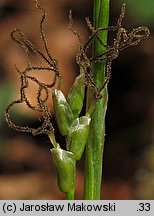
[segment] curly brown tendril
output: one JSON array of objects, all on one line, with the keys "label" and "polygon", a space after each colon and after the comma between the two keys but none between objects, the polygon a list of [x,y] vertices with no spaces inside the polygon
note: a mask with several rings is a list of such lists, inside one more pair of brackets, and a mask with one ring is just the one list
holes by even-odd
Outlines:
[{"label": "curly brown tendril", "polygon": [[[125,8],[125,4],[122,5],[122,6],[120,15],[117,21],[117,22],[116,26],[110,26],[107,28],[99,28],[95,29],[89,19],[90,18],[86,18],[87,27],[88,27],[91,33],[88,40],[84,46],[83,45],[81,41],[81,39],[76,31],[72,30],[71,28],[71,30],[74,34],[78,36],[79,40],[80,48],[78,54],[78,63],[80,67],[84,65],[85,66],[84,68],[86,80],[86,86],[94,89],[94,93],[96,98],[101,98],[101,92],[104,87],[108,84],[111,77],[111,69],[112,61],[116,59],[119,55],[119,52],[131,46],[134,46],[138,44],[144,39],[148,37],[150,33],[149,29],[145,26],[138,27],[129,32],[122,26],[122,22],[125,16],[126,9]],[[95,83],[93,79],[92,67],[92,63],[99,61],[105,61],[106,63],[106,75],[104,83],[100,89],[97,88]],[[88,49],[91,45],[91,43],[94,39],[98,41],[102,47],[104,47],[106,51],[99,55],[100,56],[92,57],[88,57],[87,55],[87,51]],[[104,31],[115,32],[115,37],[112,44],[108,45],[104,44],[99,35],[99,34]],[[70,15],[69,19],[70,18],[71,27],[72,29],[72,18]],[[81,62],[81,58],[82,60],[82,65]],[[84,64],[87,63],[88,61],[88,64]]]},{"label": "curly brown tendril", "polygon": [[[48,48],[48,44],[47,42],[45,33],[43,25],[44,25],[44,22],[46,18],[46,11],[42,8],[37,0],[35,0],[36,7],[43,12],[42,18],[40,24],[40,29],[41,37],[44,43],[44,47],[48,57],[51,62],[52,65],[53,63],[53,68],[57,68],[57,61],[54,59],[52,57]],[[57,72],[58,74],[58,69]]]},{"label": "curly brown tendril", "polygon": [[[25,70],[21,72],[16,66],[17,71],[20,75],[20,80],[21,84],[20,89],[20,99],[16,100],[9,104],[6,110],[6,119],[9,126],[16,130],[26,132],[30,132],[34,135],[38,134],[43,133],[47,134],[54,131],[53,127],[51,123],[51,114],[49,109],[46,105],[49,95],[49,89],[53,87],[57,84],[58,87],[61,82],[61,75],[58,69],[58,65],[56,60],[52,58],[49,51],[45,33],[44,28],[44,22],[46,18],[46,14],[45,10],[41,7],[37,0],[34,0],[36,7],[37,8],[42,11],[42,15],[39,26],[45,52],[43,53],[29,40],[21,30],[15,29],[11,32],[11,36],[13,40],[21,46],[27,55],[32,51],[41,58],[47,65],[46,67],[36,66],[32,66],[30,62],[28,62],[28,65]],[[76,61],[80,68],[81,72],[85,74],[85,85],[89,88],[93,89],[95,98],[98,99],[102,98],[101,92],[109,82],[111,75],[111,69],[112,61],[116,59],[119,55],[119,52],[131,46],[134,46],[141,42],[144,39],[148,37],[150,33],[149,29],[145,26],[138,27],[129,32],[122,26],[122,22],[125,16],[125,4],[123,4],[121,10],[116,26],[111,26],[107,28],[99,28],[95,29],[89,19],[90,18],[86,18],[87,27],[88,27],[91,33],[88,40],[85,45],[83,45],[80,33],[79,33],[73,29],[73,22],[72,13],[70,10],[69,17],[69,22],[68,27],[73,34],[78,38],[79,46],[78,51],[76,57]],[[15,124],[11,121],[9,113],[11,108],[16,105],[25,103],[29,108],[40,113],[43,121],[42,125],[36,129],[28,127],[23,127]],[[93,77],[93,70],[92,63],[99,61],[105,61],[106,65],[106,73],[105,80],[101,88],[98,88],[95,83]],[[29,75],[32,70],[37,71],[50,71],[54,72],[54,79],[53,83],[49,84],[43,83],[34,77]],[[37,97],[37,105],[33,106],[26,96],[26,90],[29,86],[29,80],[33,81],[38,86]],[[102,47],[103,47],[107,50],[98,56],[94,57],[88,57],[88,49],[90,48],[91,44],[94,39],[98,41]],[[108,45],[104,44],[100,37],[100,33],[104,31],[115,32],[115,37],[112,44]],[[46,95],[43,98],[42,92]]]},{"label": "curly brown tendril", "polygon": [[[84,48],[86,49],[88,48],[91,41],[95,38],[97,39],[100,44],[108,50],[110,49],[110,46],[103,43],[103,42],[100,38],[98,34],[101,32],[106,31],[116,31],[120,28],[121,28],[123,17],[124,19],[125,13],[125,4],[122,5],[122,6],[120,15],[118,19],[117,24],[116,26],[112,26],[107,28],[99,28],[95,29],[92,25],[92,24],[88,17],[86,19],[87,26],[91,32],[92,33],[89,37],[89,39],[85,45]],[[90,58],[90,61],[97,61],[98,59],[98,57],[94,58]],[[114,39],[115,47],[118,46],[118,43],[116,43],[116,39]],[[103,59],[103,60],[107,60],[107,57]],[[118,33],[117,31],[117,37],[119,37]],[[107,52],[103,53],[105,55],[106,53]]]},{"label": "curly brown tendril", "polygon": [[83,45],[80,33],[79,33],[73,29],[73,23],[72,12],[70,9],[69,18],[69,22],[68,27],[71,32],[78,38],[79,46],[78,51],[76,55],[76,61],[79,66],[82,72],[83,70],[86,75],[87,70],[88,68],[90,75],[92,75],[91,70],[91,65],[88,57],[87,56],[85,49]]},{"label": "curly brown tendril", "polygon": [[[20,86],[20,99],[16,100],[9,104],[6,110],[6,119],[9,126],[14,129],[18,131],[26,132],[30,132],[34,135],[41,134],[39,133],[44,133],[46,134],[54,130],[51,123],[50,118],[51,120],[51,115],[49,110],[45,103],[47,101],[48,97],[48,87],[46,84],[39,82],[36,78],[29,76],[27,76],[25,70],[24,72],[20,72],[18,68],[15,69],[20,73],[21,88]],[[14,106],[18,104],[22,104],[24,103],[31,109],[37,111],[41,114],[43,122],[41,126],[36,129],[34,128],[20,126],[16,125],[11,121],[9,113],[10,113],[10,109],[14,107]],[[32,106],[28,99],[27,99],[25,91],[28,87],[29,85],[28,81],[29,79],[37,83],[39,87],[38,91],[37,100],[37,106]],[[42,97],[42,94],[41,94],[44,89],[46,94],[44,99],[40,98]]]},{"label": "curly brown tendril", "polygon": [[5,114],[6,120],[9,126],[14,129],[18,131],[24,132],[31,133],[34,135],[43,134],[47,134],[54,131],[54,129],[50,121],[50,115],[49,111],[46,106],[43,108],[41,113],[42,115],[43,122],[41,126],[35,129],[36,128],[32,128],[27,126],[23,127],[25,126],[20,126],[13,123],[10,118],[10,114],[9,113],[11,108],[16,105],[18,104],[22,104],[21,100],[16,100],[9,104],[10,105],[6,108],[6,112]]},{"label": "curly brown tendril", "polygon": [[96,95],[99,97],[100,95],[99,91],[93,79],[92,66],[89,57],[87,55],[87,51],[89,47],[87,45],[86,47],[83,45],[80,33],[79,33],[73,29],[73,22],[72,13],[70,9],[69,18],[69,23],[68,27],[71,32],[78,38],[79,46],[78,51],[76,57],[76,61],[80,68],[81,72],[85,74],[85,85],[89,88],[93,89]]},{"label": "curly brown tendril", "polygon": [[122,26],[122,22],[125,15],[125,4],[122,5],[121,13],[118,19],[117,24],[116,26],[113,26],[105,29],[101,28],[96,29],[95,31],[95,35],[96,35],[100,32],[105,30],[110,31],[117,31],[116,36],[114,39],[114,40],[113,44],[107,46],[106,52],[105,52],[94,58],[91,58],[90,61],[102,61],[107,60],[112,61],[118,57],[120,51],[132,46],[138,45],[141,41],[147,38],[150,34],[150,33],[149,29],[145,26],[138,27],[133,29],[133,30],[128,33],[126,29],[123,27]]},{"label": "curly brown tendril", "polygon": [[78,38],[79,46],[78,51],[76,57],[76,61],[79,66],[84,69],[87,65],[88,68],[90,65],[90,63],[85,51],[84,46],[83,46],[81,37],[80,33],[79,33],[73,29],[73,23],[72,12],[70,9],[69,18],[69,22],[68,27],[71,32]]},{"label": "curly brown tendril", "polygon": [[119,56],[119,52],[131,46],[135,46],[139,44],[142,40],[146,39],[150,34],[150,33],[149,29],[145,26],[141,26],[141,27],[134,28],[131,32],[127,33],[127,31],[125,28],[121,28],[118,30],[119,32],[117,39],[116,38],[114,44],[110,45],[110,46],[105,53],[103,53],[95,58],[96,59],[91,59],[91,61],[102,61],[107,59],[111,60],[111,61],[115,59]]},{"label": "curly brown tendril", "polygon": [[[49,95],[49,89],[50,89],[55,86],[57,82],[61,82],[58,80],[61,79],[61,75],[58,69],[57,61],[50,55],[44,29],[43,27],[45,19],[46,19],[46,14],[45,10],[41,7],[37,0],[34,0],[35,4],[38,9],[42,11],[42,17],[40,23],[40,31],[45,51],[45,54],[40,51],[30,40],[28,40],[24,33],[20,30],[19,29],[15,29],[11,32],[11,36],[13,40],[21,46],[27,55],[31,51],[32,51],[36,54],[43,59],[44,62],[48,65],[47,67],[43,66],[32,66],[30,62],[28,60],[28,65],[24,71],[20,71],[15,65],[15,68],[20,75],[20,84],[21,82],[20,91],[20,99],[14,101],[10,103],[6,109],[6,120],[9,126],[14,129],[20,131],[25,132],[29,132],[35,135],[42,133],[48,134],[54,131],[54,129],[51,123],[51,114],[49,109],[46,105],[45,103],[47,102]],[[42,120],[42,124],[40,127],[36,128],[31,128],[27,126],[26,127],[17,125],[13,123],[10,117],[10,109],[19,104],[26,104],[28,108],[34,111],[36,111],[41,114]],[[50,84],[48,84],[41,82],[36,78],[30,75],[29,73],[34,70],[39,71],[50,71],[54,72],[55,76],[54,77],[54,81]],[[36,106],[32,105],[26,95],[26,89],[28,89],[30,80],[34,82],[38,86],[37,97],[37,104]],[[45,96],[43,97],[42,92],[44,92]]]}]

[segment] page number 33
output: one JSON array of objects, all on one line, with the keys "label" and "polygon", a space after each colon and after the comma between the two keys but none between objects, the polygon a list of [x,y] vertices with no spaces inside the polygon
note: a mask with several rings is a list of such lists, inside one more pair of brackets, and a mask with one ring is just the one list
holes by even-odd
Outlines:
[{"label": "page number 33", "polygon": [[138,207],[137,211],[150,211],[150,203],[139,203],[139,209]]}]

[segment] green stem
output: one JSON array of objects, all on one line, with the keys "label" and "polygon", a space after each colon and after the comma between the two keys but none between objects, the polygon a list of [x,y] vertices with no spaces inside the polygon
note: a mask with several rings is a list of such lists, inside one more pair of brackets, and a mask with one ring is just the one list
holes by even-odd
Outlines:
[{"label": "green stem", "polygon": [[[86,148],[85,171],[84,199],[93,200],[100,199],[101,186],[102,174],[102,169],[103,151],[104,147],[105,129],[105,117],[107,106],[107,100],[108,96],[107,91],[107,87],[105,87],[102,92],[102,98],[97,102],[94,110],[91,117],[92,118],[88,140]],[[96,29],[100,27],[103,28],[107,28],[109,20],[109,10],[110,0],[94,0],[93,24]],[[93,65],[93,74],[95,82],[98,87],[102,87],[105,81],[106,65],[106,61],[102,62],[95,62]],[[96,38],[93,43],[93,56],[94,58],[101,54],[105,52],[106,48],[101,45]],[[87,97],[87,101],[86,106],[87,112],[89,109],[91,104],[94,99],[93,92],[88,88]],[[103,44],[107,44],[107,31],[99,33],[99,37],[103,42]]]},{"label": "green stem", "polygon": [[66,195],[66,199],[69,200],[74,200],[74,191],[70,192],[67,192]]}]

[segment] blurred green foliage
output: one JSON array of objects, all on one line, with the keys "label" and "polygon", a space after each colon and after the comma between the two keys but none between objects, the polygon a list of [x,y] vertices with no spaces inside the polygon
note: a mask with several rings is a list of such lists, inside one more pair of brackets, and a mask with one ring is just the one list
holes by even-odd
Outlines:
[{"label": "blurred green foliage", "polygon": [[11,97],[14,92],[14,88],[13,88],[12,84],[11,84],[7,82],[0,82],[0,157],[3,152],[5,144],[5,138],[6,134],[4,133],[5,121],[5,110]]},{"label": "blurred green foliage", "polygon": [[12,86],[12,84],[10,84],[7,82],[0,82],[0,123],[1,121],[1,124],[4,119],[4,115],[6,107],[11,97],[13,91]]},{"label": "blurred green foliage", "polygon": [[153,27],[154,27],[154,0],[118,0],[122,3],[126,3],[126,8],[129,13],[133,18],[135,22],[138,22],[142,24],[143,25],[149,25]]}]

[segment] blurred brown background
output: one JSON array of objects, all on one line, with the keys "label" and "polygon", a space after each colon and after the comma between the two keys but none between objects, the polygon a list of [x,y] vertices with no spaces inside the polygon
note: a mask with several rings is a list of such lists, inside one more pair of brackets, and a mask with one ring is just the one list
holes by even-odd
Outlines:
[{"label": "blurred brown background", "polygon": [[[138,45],[122,52],[117,60],[113,63],[112,70],[112,78],[109,85],[109,103],[106,120],[106,139],[104,155],[102,199],[154,199],[154,68],[154,39],[153,35],[154,25],[154,11],[153,13],[154,4],[153,0],[126,0],[127,6],[126,16],[124,22],[124,26],[129,30],[136,26],[146,25],[150,28],[151,34],[149,38]],[[27,36],[32,41],[41,49],[43,49],[38,26],[41,16],[41,12],[36,9],[32,0],[0,0],[0,95],[0,199],[64,199],[64,195],[57,188],[55,171],[53,167],[49,149],[52,147],[46,135],[41,135],[34,137],[30,134],[21,133],[8,128],[4,116],[5,108],[9,102],[19,97],[19,88],[20,84],[18,75],[14,68],[15,63],[21,70],[25,68],[27,62],[24,53],[19,46],[12,41],[10,37],[10,32],[15,28],[21,29]],[[72,10],[76,29],[81,32],[83,41],[85,41],[88,35],[86,26],[84,20],[86,16],[92,17],[92,0],[40,0],[41,5],[47,12],[47,18],[45,26],[49,47],[52,54],[58,61],[60,70],[64,78],[63,90],[66,96],[69,89],[78,73],[78,67],[75,62],[75,57],[78,46],[77,40],[67,28],[68,22],[68,14],[70,7]],[[25,106],[20,106],[15,108],[13,114],[13,119],[21,125],[27,124],[34,127],[38,127],[38,117],[35,113],[31,113]],[[82,199],[83,187],[83,170],[84,156],[78,165],[76,188],[76,199]],[[115,25],[120,12],[120,8],[123,1],[117,0],[111,0],[111,9],[110,24]],[[31,101],[35,101],[36,91],[36,86],[31,83],[27,94]],[[49,81],[52,77],[50,73],[40,74],[35,72],[36,76],[45,81]],[[64,145],[64,139],[56,132],[57,140]],[[33,57],[32,62],[40,64],[41,60]],[[49,101],[49,106],[52,107],[52,101]],[[56,127],[54,119],[53,123]]]}]

